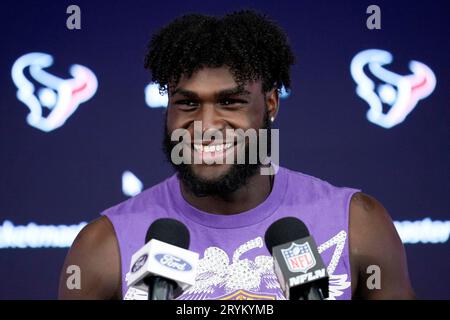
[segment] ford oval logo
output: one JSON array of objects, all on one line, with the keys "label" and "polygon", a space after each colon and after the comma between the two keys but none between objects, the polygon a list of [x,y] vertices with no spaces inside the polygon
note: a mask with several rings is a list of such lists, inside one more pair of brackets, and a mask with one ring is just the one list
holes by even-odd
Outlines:
[{"label": "ford oval logo", "polygon": [[149,255],[145,254],[141,256],[140,256],[133,265],[131,269],[131,272],[134,273],[138,271],[144,266],[146,261]]},{"label": "ford oval logo", "polygon": [[187,262],[180,258],[172,255],[170,254],[157,254],[156,256],[155,254],[155,259],[162,265],[176,270],[186,272],[192,270],[192,266]]}]

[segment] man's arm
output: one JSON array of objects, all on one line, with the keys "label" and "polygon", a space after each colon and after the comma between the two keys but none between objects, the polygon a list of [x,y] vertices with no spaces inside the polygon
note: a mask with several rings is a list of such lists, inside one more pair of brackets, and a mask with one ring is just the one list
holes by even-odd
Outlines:
[{"label": "man's arm", "polygon": [[[120,254],[114,229],[110,221],[105,216],[95,220],[82,229],[76,238],[65,260],[60,277],[59,290],[58,299],[121,299],[121,271]],[[81,289],[71,288],[66,283],[72,274],[67,272],[67,268],[72,265],[78,266],[80,271]]]},{"label": "man's arm", "polygon": [[[352,286],[353,298],[360,299],[414,299],[415,295],[410,282],[408,272],[406,255],[403,245],[390,217],[385,209],[377,200],[370,196],[360,193],[356,193],[352,198],[350,206],[349,240],[350,248],[350,258],[352,273]],[[367,268],[372,265],[379,267],[381,280],[381,284],[380,289],[369,289],[367,282],[368,278],[375,273],[372,271],[368,273]],[[372,283],[372,278],[368,281]]]}]

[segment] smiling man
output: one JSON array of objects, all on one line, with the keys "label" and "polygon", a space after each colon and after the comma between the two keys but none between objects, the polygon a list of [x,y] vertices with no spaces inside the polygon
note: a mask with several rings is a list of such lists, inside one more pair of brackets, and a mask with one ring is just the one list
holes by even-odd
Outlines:
[{"label": "smiling man", "polygon": [[[127,288],[125,280],[132,254],[142,246],[148,226],[158,218],[173,218],[186,225],[191,235],[190,250],[200,253],[200,264],[195,285],[181,294],[177,299],[285,299],[275,275],[273,261],[264,243],[264,233],[273,222],[292,215],[303,221],[316,241],[330,277],[330,299],[402,299],[415,298],[408,275],[405,251],[388,214],[378,201],[356,189],[334,186],[320,179],[270,163],[258,157],[257,161],[250,161],[250,154],[255,151],[248,137],[237,132],[268,131],[268,138],[279,107],[279,93],[282,88],[290,89],[290,70],[294,57],[284,32],[268,18],[251,11],[239,11],[220,18],[195,14],[180,17],[159,31],[151,40],[144,65],[152,73],[152,78],[169,96],[165,127],[164,152],[176,171],[174,175],[134,197],[103,212],[100,218],[92,222],[80,232],[68,254],[61,275],[59,295],[63,299],[114,299],[142,297],[146,294],[135,288]],[[66,268],[75,264],[81,269],[81,289],[68,289]],[[380,269],[380,286],[368,286],[368,278],[374,265]],[[174,161],[175,149],[180,142],[177,130],[191,138],[181,142],[181,159],[194,161]],[[266,142],[267,154],[271,154],[272,139],[263,139],[258,135],[257,152]],[[244,150],[244,163],[238,161],[238,150]],[[262,174],[262,169],[271,168],[277,174]]]}]

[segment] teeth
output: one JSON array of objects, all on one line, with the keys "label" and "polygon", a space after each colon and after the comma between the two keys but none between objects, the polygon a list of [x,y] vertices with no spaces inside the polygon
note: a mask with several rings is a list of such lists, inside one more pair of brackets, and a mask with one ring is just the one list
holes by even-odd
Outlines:
[{"label": "teeth", "polygon": [[224,150],[226,150],[232,147],[234,145],[231,143],[227,143],[225,144],[219,144],[215,145],[205,146],[201,144],[194,144],[194,148],[196,151],[203,152],[220,152]]},{"label": "teeth", "polygon": [[203,145],[201,144],[194,144],[194,149],[201,152],[202,150],[203,152]]}]

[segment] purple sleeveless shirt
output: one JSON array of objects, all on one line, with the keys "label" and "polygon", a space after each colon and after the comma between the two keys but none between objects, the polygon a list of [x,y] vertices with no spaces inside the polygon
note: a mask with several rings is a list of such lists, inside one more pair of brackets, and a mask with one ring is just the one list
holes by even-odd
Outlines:
[{"label": "purple sleeveless shirt", "polygon": [[160,218],[173,218],[185,224],[189,230],[191,238],[189,250],[198,252],[200,256],[198,272],[195,285],[183,293],[178,299],[285,299],[273,270],[273,261],[264,241],[264,233],[272,223],[281,218],[288,216],[297,217],[305,223],[316,242],[330,277],[329,282],[329,299],[351,299],[351,277],[348,244],[348,227],[350,199],[357,189],[335,187],[327,182],[302,173],[279,167],[270,195],[258,206],[248,211],[233,215],[222,215],[212,214],[198,210],[185,201],[180,190],[180,183],[176,174],[132,198],[102,212],[113,224],[120,249],[122,276],[122,291],[125,299],[146,299],[146,293],[134,288],[127,288],[125,278],[129,269],[132,254],[144,245],[146,231],[153,221]]}]

